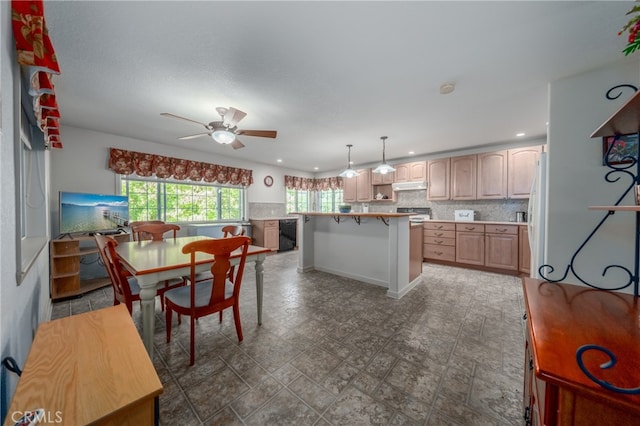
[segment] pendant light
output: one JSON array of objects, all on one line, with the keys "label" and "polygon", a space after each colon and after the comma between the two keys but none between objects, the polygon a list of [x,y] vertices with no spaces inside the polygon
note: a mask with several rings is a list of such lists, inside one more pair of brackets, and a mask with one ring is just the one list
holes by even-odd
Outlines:
[{"label": "pendant light", "polygon": [[395,168],[394,168],[386,163],[385,154],[385,142],[388,137],[387,136],[383,136],[381,137],[383,144],[383,150],[382,163],[378,166],[372,171],[373,173],[382,174],[386,174],[391,172],[395,172]]},{"label": "pendant light", "polygon": [[349,178],[351,178],[359,175],[359,173],[353,169],[351,167],[350,152],[353,145],[351,144],[347,144],[348,150],[348,160],[347,167],[343,172],[339,174],[340,177]]}]

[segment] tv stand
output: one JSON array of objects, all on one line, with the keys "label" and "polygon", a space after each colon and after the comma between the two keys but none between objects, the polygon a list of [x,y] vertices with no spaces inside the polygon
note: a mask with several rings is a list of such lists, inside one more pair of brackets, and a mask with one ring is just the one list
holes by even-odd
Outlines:
[{"label": "tv stand", "polygon": [[[110,280],[105,272],[105,276],[88,280],[80,278],[81,259],[85,256],[92,255],[98,256],[98,249],[95,244],[94,236],[83,235],[79,236],[65,233],[50,241],[50,296],[53,301],[65,298],[76,297],[93,290],[110,285]],[[130,240],[130,233],[119,233],[111,235],[119,242]]]}]

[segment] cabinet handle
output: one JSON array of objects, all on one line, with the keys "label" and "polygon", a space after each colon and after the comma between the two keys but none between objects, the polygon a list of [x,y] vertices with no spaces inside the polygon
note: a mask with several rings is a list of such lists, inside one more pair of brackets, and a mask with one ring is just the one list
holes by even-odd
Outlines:
[{"label": "cabinet handle", "polygon": [[443,255],[443,252],[435,252],[435,254],[439,256]]},{"label": "cabinet handle", "polygon": [[527,318],[527,313],[525,312],[522,317],[523,320],[526,320]]},{"label": "cabinet handle", "polygon": [[441,233],[435,233],[435,236],[440,237],[444,235]]},{"label": "cabinet handle", "polygon": [[506,229],[495,229],[499,232],[505,232],[508,230]]},{"label": "cabinet handle", "polygon": [[533,370],[534,366],[533,360],[530,357],[529,364],[529,369],[532,370]]},{"label": "cabinet handle", "polygon": [[525,421],[525,425],[527,426],[531,425],[530,411],[530,407],[526,407],[524,413],[523,417]]},{"label": "cabinet handle", "polygon": [[440,225],[436,226],[436,229],[442,229],[443,227],[443,225]]},{"label": "cabinet handle", "polygon": [[442,244],[443,242],[443,240],[434,240],[436,244]]}]

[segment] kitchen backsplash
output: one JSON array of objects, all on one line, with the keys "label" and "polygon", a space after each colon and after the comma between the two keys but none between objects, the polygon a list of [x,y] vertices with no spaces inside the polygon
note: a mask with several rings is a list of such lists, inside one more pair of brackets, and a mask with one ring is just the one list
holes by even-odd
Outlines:
[{"label": "kitchen backsplash", "polygon": [[[528,199],[512,200],[484,200],[462,201],[437,201],[433,202],[427,201],[427,190],[418,190],[414,191],[401,191],[396,193],[396,202],[385,201],[379,202],[369,202],[369,212],[395,212],[397,207],[431,207],[431,219],[442,220],[454,220],[454,210],[465,209],[476,211],[476,220],[508,222],[515,221],[517,211],[528,211]],[[253,203],[249,202],[249,218],[258,218],[281,217],[287,216],[285,203]],[[350,203],[352,207],[352,212],[363,212],[363,203]]]},{"label": "kitchen backsplash", "polygon": [[[465,209],[476,211],[475,220],[510,222],[515,220],[517,211],[527,211],[528,207],[528,199],[500,200],[445,201],[436,201],[432,202],[427,200],[427,190],[419,190],[417,191],[401,191],[396,193],[397,199],[395,203],[389,202],[373,202],[369,203],[369,212],[395,212],[397,207],[431,207],[431,218],[438,220],[454,220],[454,210]],[[352,203],[353,211],[362,211],[362,203]]]}]

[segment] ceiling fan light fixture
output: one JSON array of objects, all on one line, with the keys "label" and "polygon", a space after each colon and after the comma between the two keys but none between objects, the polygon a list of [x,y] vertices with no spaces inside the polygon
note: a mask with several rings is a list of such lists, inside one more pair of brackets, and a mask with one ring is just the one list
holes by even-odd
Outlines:
[{"label": "ceiling fan light fixture", "polygon": [[387,136],[383,136],[381,137],[383,144],[383,152],[382,163],[373,170],[372,172],[378,174],[383,174],[383,175],[388,173],[395,172],[396,169],[386,163],[385,154],[385,142],[388,137]]},{"label": "ceiling fan light fixture", "polygon": [[225,129],[218,129],[220,130],[215,130],[211,135],[214,141],[221,144],[229,144],[233,143],[236,137],[237,136],[233,133]]},{"label": "ceiling fan light fixture", "polygon": [[351,144],[347,144],[348,150],[348,161],[346,169],[339,174],[340,177],[347,178],[351,178],[359,175],[359,173],[355,170],[351,168],[350,152],[353,145]]}]

